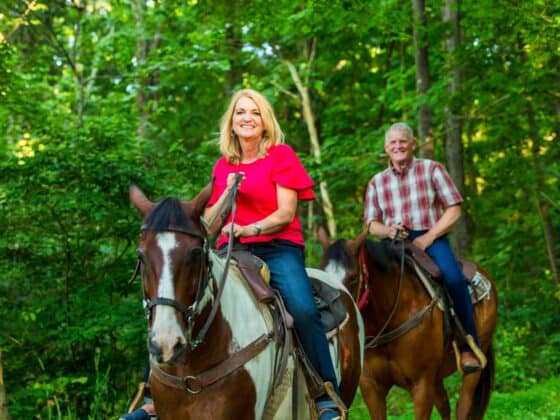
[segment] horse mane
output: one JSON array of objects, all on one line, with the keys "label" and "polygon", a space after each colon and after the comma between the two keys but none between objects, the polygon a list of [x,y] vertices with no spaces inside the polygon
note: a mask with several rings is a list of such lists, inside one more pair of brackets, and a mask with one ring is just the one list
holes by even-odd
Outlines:
[{"label": "horse mane", "polygon": [[185,213],[180,200],[174,197],[167,197],[160,201],[151,211],[146,218],[143,228],[157,232],[160,232],[168,230],[170,226],[181,226],[183,227],[190,226],[192,223]]},{"label": "horse mane", "polygon": [[365,244],[365,248],[375,264],[375,265],[379,267],[381,271],[385,273],[389,272],[391,265],[392,260],[399,256],[398,255],[394,248],[390,247],[390,242],[386,240],[379,241],[375,241],[368,239]]},{"label": "horse mane", "polygon": [[347,271],[353,268],[354,262],[351,254],[343,239],[338,239],[329,246],[326,250],[322,258],[321,267],[325,267],[328,261],[332,260],[336,261],[342,265]]}]

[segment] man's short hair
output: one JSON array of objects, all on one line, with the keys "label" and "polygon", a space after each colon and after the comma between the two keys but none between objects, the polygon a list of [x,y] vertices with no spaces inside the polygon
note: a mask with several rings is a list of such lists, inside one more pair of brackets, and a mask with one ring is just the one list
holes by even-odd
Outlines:
[{"label": "man's short hair", "polygon": [[405,131],[409,140],[412,141],[414,140],[414,136],[413,129],[407,124],[403,122],[398,122],[393,124],[386,130],[385,135],[385,142],[387,142],[389,138],[389,133],[394,130],[397,131]]}]

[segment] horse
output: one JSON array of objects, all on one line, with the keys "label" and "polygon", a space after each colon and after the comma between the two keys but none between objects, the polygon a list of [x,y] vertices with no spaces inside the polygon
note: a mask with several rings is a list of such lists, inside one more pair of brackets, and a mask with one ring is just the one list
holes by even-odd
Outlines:
[{"label": "horse", "polygon": [[[291,333],[283,333],[286,322],[279,326],[279,307],[258,300],[235,264],[211,249],[200,217],[210,196],[210,186],[205,187],[191,202],[168,197],[157,203],[151,202],[138,187],[133,185],[130,190],[130,200],[144,218],[137,252],[141,268],[145,310],[148,321],[148,347],[151,371],[149,385],[159,419],[262,419],[311,418],[313,414],[302,367],[293,352],[285,349]],[[354,301],[344,286],[321,272],[324,280],[337,288],[347,312],[346,320],[329,339],[329,347],[340,384],[340,397],[348,408],[358,388],[363,358],[364,326]]]},{"label": "horse", "polygon": [[[450,419],[451,413],[448,396],[442,380],[457,370],[456,356],[444,330],[444,312],[439,310],[421,282],[416,271],[391,256],[382,243],[367,239],[368,232],[364,231],[356,239],[330,241],[323,229],[318,236],[324,250],[321,267],[339,278],[347,287],[359,304],[366,328],[367,345],[360,385],[361,392],[372,419],[387,419],[386,396],[394,384],[409,391],[414,403],[414,414],[416,419],[430,419],[434,404],[443,419]],[[495,364],[492,337],[496,328],[498,299],[495,287],[485,271],[476,264],[476,270],[488,280],[488,295],[474,306],[475,320],[482,350],[486,356],[487,364],[483,370],[463,376],[456,408],[457,419],[482,418],[488,406],[495,372]],[[369,278],[367,297],[364,293],[364,276]],[[383,336],[386,340],[378,340]]]}]

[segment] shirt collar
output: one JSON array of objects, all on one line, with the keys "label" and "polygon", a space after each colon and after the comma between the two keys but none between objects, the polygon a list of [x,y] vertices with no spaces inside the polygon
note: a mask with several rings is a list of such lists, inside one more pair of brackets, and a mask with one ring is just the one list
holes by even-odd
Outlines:
[{"label": "shirt collar", "polygon": [[394,166],[391,160],[389,160],[389,168],[395,176],[396,175],[406,175],[410,169],[414,166],[416,159],[413,155],[412,157],[408,163],[404,165],[400,171],[397,170]]}]

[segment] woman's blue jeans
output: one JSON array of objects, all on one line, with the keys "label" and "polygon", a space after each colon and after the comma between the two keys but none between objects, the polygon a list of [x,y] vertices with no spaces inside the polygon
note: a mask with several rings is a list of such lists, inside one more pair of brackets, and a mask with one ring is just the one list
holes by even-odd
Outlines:
[{"label": "woman's blue jeans", "polygon": [[250,251],[267,263],[271,273],[271,287],[278,290],[288,311],[294,319],[294,326],[299,340],[308,359],[324,381],[330,381],[338,392],[337,379],[331,359],[325,332],[322,325],[319,312],[313,298],[312,286],[306,273],[303,247],[284,240],[275,240],[267,243],[247,244]]},{"label": "woman's blue jeans", "polygon": [[[465,279],[457,261],[454,255],[447,236],[443,236],[435,240],[426,250],[428,254],[434,261],[441,270],[445,286],[454,303],[454,308],[467,334],[471,335],[477,344],[479,344],[474,317],[474,309]],[[409,231],[409,239],[413,240],[427,231]],[[467,350],[469,346],[466,346],[460,350]]]}]

